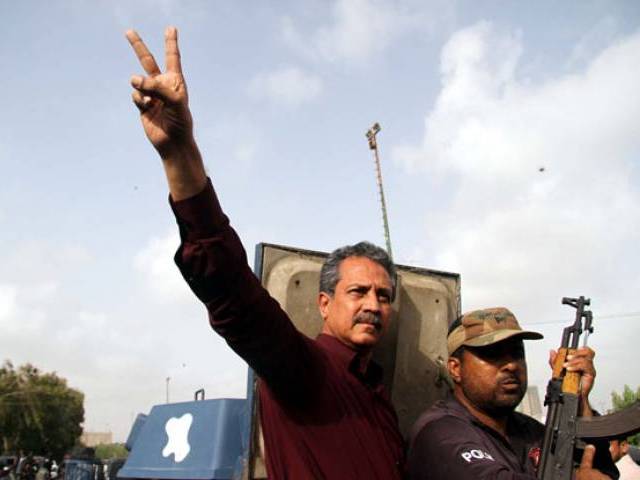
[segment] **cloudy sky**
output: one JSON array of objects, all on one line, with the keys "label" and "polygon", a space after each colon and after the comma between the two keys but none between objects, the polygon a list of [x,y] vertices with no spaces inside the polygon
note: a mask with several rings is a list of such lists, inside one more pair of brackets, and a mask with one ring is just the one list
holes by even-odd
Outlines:
[{"label": "cloudy sky", "polygon": [[634,1],[534,2],[316,0],[274,2],[74,1],[0,2],[1,111],[0,120],[0,358],[57,372],[86,395],[86,430],[112,430],[117,440],[125,440],[134,415],[164,401],[167,376],[171,401],[188,400],[196,388],[205,387],[208,398],[244,395],[246,366],[210,330],[203,309],[182,284],[170,257],[177,246],[176,228],[168,206],[166,185],[158,158],[144,136],[130,98],[129,77],[142,72],[124,37],[124,30],[135,27],[161,60],[165,25],[177,25],[199,144],[220,198],[249,252],[261,241],[324,251],[365,238],[383,244],[373,165],[364,134],[375,120],[383,125],[379,137],[394,252],[397,262],[461,273],[464,310],[497,305],[509,306],[527,327],[539,329],[547,338],[528,348],[531,383],[542,389],[547,381],[546,351],[556,345],[573,312],[559,304],[562,296],[590,295],[597,323],[591,344],[597,351],[598,379],[592,402],[601,410],[610,407],[610,391],[640,385],[635,348],[640,332],[640,230],[640,4]]}]

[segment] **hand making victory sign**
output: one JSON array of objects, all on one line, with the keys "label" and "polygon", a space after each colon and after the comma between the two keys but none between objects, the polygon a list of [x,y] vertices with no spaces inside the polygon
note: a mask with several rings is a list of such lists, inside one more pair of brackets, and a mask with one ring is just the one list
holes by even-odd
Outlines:
[{"label": "hand making victory sign", "polygon": [[188,96],[186,84],[183,76],[177,38],[177,29],[169,26],[165,32],[165,72],[161,71],[152,55],[138,34],[132,30],[126,31],[126,37],[133,48],[147,76],[135,75],[131,77],[131,84],[134,89],[132,95],[133,101],[140,111],[142,124],[147,137],[161,156],[173,200],[178,201],[194,195],[202,190],[206,182],[206,175],[199,151],[193,135],[193,123],[188,104]]}]

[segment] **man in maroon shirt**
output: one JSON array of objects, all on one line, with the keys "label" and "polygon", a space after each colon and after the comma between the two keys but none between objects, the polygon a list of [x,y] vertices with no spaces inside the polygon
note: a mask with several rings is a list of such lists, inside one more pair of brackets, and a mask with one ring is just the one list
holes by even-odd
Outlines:
[{"label": "man in maroon shirt", "polygon": [[193,127],[177,42],[177,30],[170,27],[165,32],[166,69],[163,73],[136,32],[130,30],[126,34],[147,75],[131,77],[133,101],[139,109],[145,133],[160,155],[169,185],[171,205],[179,225],[182,242],[175,258],[186,281],[208,309],[211,325],[258,374],[261,422],[265,441],[267,471],[271,479],[329,479],[388,480],[402,477],[403,447],[395,413],[381,382],[381,368],[371,361],[372,350],[388,327],[395,290],[395,269],[385,251],[365,242],[333,251],[322,269],[318,305],[324,322],[322,332],[315,341],[298,332],[286,314],[260,284],[247,265],[246,255],[238,238],[221,209],[212,186],[206,175],[202,160],[193,136]]}]

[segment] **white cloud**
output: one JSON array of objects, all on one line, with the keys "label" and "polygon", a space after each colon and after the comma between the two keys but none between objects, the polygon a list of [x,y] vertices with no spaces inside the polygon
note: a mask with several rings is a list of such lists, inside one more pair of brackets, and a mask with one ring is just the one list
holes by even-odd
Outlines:
[{"label": "white cloud", "polygon": [[38,282],[32,284],[45,289],[56,289],[55,285],[59,282],[60,273],[75,270],[81,271],[88,268],[95,259],[91,252],[84,246],[76,244],[64,244],[60,245],[49,242],[35,235],[36,239],[30,238],[14,247],[9,255],[5,255],[2,259],[2,264],[7,275],[14,279],[19,283],[32,282],[31,278],[37,278]]},{"label": "white cloud", "polygon": [[[204,152],[216,152],[215,158],[227,158],[229,160],[222,163],[218,162],[211,166],[217,177],[246,178],[263,158],[260,153],[265,147],[264,133],[261,125],[248,115],[241,114],[234,116],[230,116],[200,129],[198,142]],[[205,162],[212,157],[205,154]]]},{"label": "white cloud", "polygon": [[613,310],[637,309],[632,295],[622,293],[624,285],[638,285],[640,266],[636,245],[639,239],[640,205],[637,180],[633,178],[634,165],[640,155],[640,102],[636,93],[640,78],[640,34],[633,35],[601,51],[584,69],[534,85],[518,77],[519,60],[523,49],[519,33],[500,33],[485,21],[455,33],[441,52],[442,89],[433,109],[426,118],[423,145],[399,147],[393,156],[410,171],[426,171],[454,185],[450,208],[439,214],[431,213],[430,220],[439,227],[428,232],[438,267],[462,272],[465,309],[505,302],[524,313],[526,320],[544,319],[544,305],[556,305],[560,296],[582,293],[622,302]]},{"label": "white cloud", "polygon": [[586,62],[590,61],[596,54],[606,46],[612,43],[616,37],[619,27],[618,23],[615,17],[611,16],[605,16],[598,21],[592,28],[585,33],[577,44],[573,48],[569,57],[568,66],[573,67],[577,65],[582,65]]},{"label": "white cloud", "polygon": [[176,249],[180,242],[178,233],[174,230],[162,237],[155,237],[149,240],[146,246],[135,256],[134,263],[137,270],[143,274],[150,292],[160,303],[169,302],[178,302],[187,301],[193,304],[193,297],[173,260]]},{"label": "white cloud", "polygon": [[43,297],[42,292],[46,292],[50,289],[50,284],[35,284],[27,288],[16,285],[5,284],[0,286],[0,329],[3,333],[4,338],[8,343],[15,339],[24,339],[37,332],[41,329],[47,317],[46,310],[41,301],[48,299],[48,295]]},{"label": "white cloud", "polygon": [[16,299],[17,291],[15,287],[10,285],[0,285],[0,322],[13,316],[17,308]]},{"label": "white cloud", "polygon": [[430,18],[421,12],[425,6],[419,2],[412,6],[410,2],[391,2],[380,0],[337,0],[333,5],[332,22],[328,25],[320,27],[307,38],[299,31],[290,17],[285,17],[282,22],[282,34],[287,44],[293,49],[310,58],[318,58],[327,61],[365,62],[374,55],[383,51],[399,36],[430,24]]},{"label": "white cloud", "polygon": [[251,162],[255,157],[257,153],[257,148],[255,144],[251,143],[246,143],[237,145],[233,153],[233,158],[237,159],[241,163],[246,164]]},{"label": "white cloud", "polygon": [[123,2],[110,2],[108,5],[112,7],[113,14],[116,21],[123,31],[126,29],[134,27],[138,24],[143,23],[141,19],[148,18],[150,9],[154,11],[154,16],[157,16],[170,24],[180,23],[178,19],[182,20],[185,16],[190,19],[197,18],[202,18],[207,14],[202,7],[195,3],[189,5],[189,8],[181,8],[181,5],[173,0],[144,0],[133,3]]},{"label": "white cloud", "polygon": [[269,73],[262,73],[253,78],[249,85],[249,91],[252,96],[259,98],[265,98],[269,99],[275,103],[289,107],[295,107],[303,103],[311,101],[318,97],[323,92],[323,82],[319,77],[305,72],[297,67],[284,67]]},{"label": "white cloud", "polygon": [[30,290],[30,294],[31,298],[40,302],[44,302],[49,301],[54,299],[56,294],[59,290],[59,284],[54,281],[48,281],[39,284],[33,285]]}]

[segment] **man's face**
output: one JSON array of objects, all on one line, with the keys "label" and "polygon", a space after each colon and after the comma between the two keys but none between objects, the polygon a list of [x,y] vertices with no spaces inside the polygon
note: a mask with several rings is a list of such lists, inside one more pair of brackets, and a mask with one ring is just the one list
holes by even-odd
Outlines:
[{"label": "man's face", "polygon": [[484,347],[465,347],[461,362],[450,359],[449,364],[450,372],[465,398],[478,409],[490,415],[504,415],[510,413],[520,402],[527,390],[527,370],[522,339],[512,338]]},{"label": "man's face", "polygon": [[383,266],[365,257],[348,257],[339,264],[339,280],[336,285],[334,295],[323,292],[319,294],[319,308],[324,321],[323,333],[332,335],[348,346],[361,350],[371,349],[379,340],[388,327],[391,311],[392,282],[389,275]]},{"label": "man's face", "polygon": [[626,440],[610,440],[610,452],[612,460],[616,462],[621,458],[628,453],[628,444]]}]

